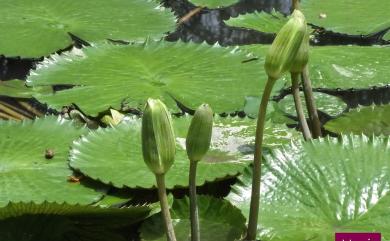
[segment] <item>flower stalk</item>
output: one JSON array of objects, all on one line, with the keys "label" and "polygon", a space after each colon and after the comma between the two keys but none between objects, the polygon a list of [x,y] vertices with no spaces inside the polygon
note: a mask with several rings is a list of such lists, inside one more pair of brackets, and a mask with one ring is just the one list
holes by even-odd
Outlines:
[{"label": "flower stalk", "polygon": [[208,105],[204,104],[199,106],[195,113],[190,125],[186,140],[186,148],[188,157],[190,161],[189,181],[190,199],[190,209],[191,231],[191,241],[200,241],[200,234],[198,212],[196,188],[196,174],[198,162],[202,160],[204,156],[207,152],[210,146],[211,140],[213,121],[213,113],[211,109]]},{"label": "flower stalk", "polygon": [[150,170],[155,174],[162,216],[164,221],[167,238],[168,241],[176,241],[176,239],[168,204],[165,183],[165,174],[173,164],[175,156],[175,148],[176,146],[171,117],[165,105],[160,100],[148,99],[143,115],[141,135],[142,139],[142,150],[144,161]]},{"label": "flower stalk", "polygon": [[252,188],[247,234],[245,240],[251,241],[256,239],[258,219],[260,200],[261,167],[262,151],[262,146],[264,134],[264,129],[268,102],[271,95],[274,84],[283,74],[291,69],[297,54],[302,44],[307,28],[304,16],[299,10],[295,10],[287,23],[280,30],[272,44],[266,56],[265,64],[265,68],[268,78],[262,97],[258,115],[255,140],[255,149],[253,165]]},{"label": "flower stalk", "polygon": [[312,89],[311,81],[309,75],[308,65],[306,65],[301,75],[302,82],[304,95],[307,108],[312,131],[313,138],[315,139],[322,136],[321,125],[318,114]]},{"label": "flower stalk", "polygon": [[300,73],[291,73],[292,87],[292,91],[296,110],[301,129],[305,140],[309,140],[312,139],[312,136],[307,122],[304,113],[301,100],[300,97],[299,85],[299,81]]}]

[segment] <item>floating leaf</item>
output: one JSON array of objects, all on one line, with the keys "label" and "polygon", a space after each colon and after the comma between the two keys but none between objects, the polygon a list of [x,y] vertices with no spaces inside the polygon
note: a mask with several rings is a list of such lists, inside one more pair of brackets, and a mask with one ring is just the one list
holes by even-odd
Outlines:
[{"label": "floating leaf", "polygon": [[224,7],[229,6],[233,4],[238,2],[240,0],[190,0],[190,2],[198,6],[212,8]]},{"label": "floating leaf", "polygon": [[390,13],[390,5],[380,0],[350,0],[346,1],[332,0],[323,1],[319,0],[303,0],[301,3],[301,7],[306,17],[308,22],[325,28],[337,32],[360,35],[361,34],[368,34],[373,32],[390,26],[389,11]]},{"label": "floating leaf", "polygon": [[[334,240],[334,232],[381,232],[383,240],[390,240],[390,216],[385,214],[390,212],[390,176],[389,172],[390,142],[388,138],[357,136],[342,136],[340,140],[328,138],[316,140],[312,142],[296,142],[284,148],[273,150],[271,154],[267,155],[263,170],[261,191],[262,191],[259,217],[260,223],[259,238],[264,241],[276,241],[289,240],[294,241],[311,240],[315,241]],[[251,169],[246,170],[227,198],[247,216],[249,211],[251,187]]]},{"label": "floating leaf", "polygon": [[367,107],[361,107],[354,109],[347,113],[341,116],[326,123],[325,128],[330,131],[337,133],[350,133],[359,134],[363,133],[367,135],[390,135],[390,105],[376,106]]},{"label": "floating leaf", "polygon": [[228,19],[230,20],[225,21],[226,24],[231,26],[240,27],[257,30],[257,31],[269,33],[277,33],[287,21],[288,19],[280,13],[275,11],[268,13],[263,11],[258,13],[257,11],[253,13],[249,13],[233,18]]},{"label": "floating leaf", "polygon": [[89,204],[99,199],[101,195],[93,190],[84,186],[79,183],[72,183],[68,181],[68,177],[72,175],[72,171],[68,167],[67,161],[69,146],[77,137],[86,132],[85,128],[78,129],[73,126],[71,122],[50,117],[31,121],[15,122],[7,121],[0,122],[0,137],[1,141],[0,166],[0,183],[2,183],[0,190],[0,207],[5,205],[9,202],[29,202],[40,203],[44,201],[74,204]]},{"label": "floating leaf", "polygon": [[205,44],[158,42],[149,41],[143,44],[135,44],[124,46],[118,46],[107,44],[83,49],[82,53],[57,56],[55,55],[45,61],[28,79],[28,85],[35,87],[51,85],[74,85],[73,88],[51,94],[37,93],[35,97],[55,108],[60,108],[64,105],[75,103],[83,110],[92,115],[111,107],[118,109],[124,101],[129,107],[142,108],[148,97],[162,99],[171,109],[177,106],[170,96],[172,96],[186,106],[193,109],[203,103],[208,103],[218,113],[242,110],[245,96],[258,96],[263,90],[266,80],[263,68],[264,57],[257,61],[241,62],[247,59],[246,53],[230,48],[225,48],[217,46],[209,46]]},{"label": "floating leaf", "polygon": [[[364,88],[385,86],[390,83],[388,66],[390,65],[390,47],[386,46],[373,46],[369,47],[353,46],[329,46],[325,47],[314,47],[310,49],[310,56],[309,60],[310,72],[310,77],[313,84],[313,88],[340,88],[344,89],[353,88]],[[267,45],[251,45],[242,47],[258,56],[263,56],[268,47]]]},{"label": "floating leaf", "polygon": [[[200,235],[201,241],[230,241],[239,240],[245,230],[245,219],[237,208],[233,206],[227,201],[205,196],[198,196]],[[190,241],[189,201],[188,198],[179,200],[175,199],[171,211],[176,236],[178,240],[185,241]],[[146,241],[161,241],[166,240],[163,221],[161,217],[161,213],[158,213],[153,216],[144,222],[141,228],[141,240]]]},{"label": "floating leaf", "polygon": [[[314,96],[317,109],[329,115],[334,116],[341,114],[347,107],[347,106],[340,98],[322,93],[314,92]],[[281,110],[286,113],[290,115],[297,116],[294,101],[292,95],[288,95],[282,99],[278,104]],[[304,111],[306,117],[308,116],[305,99],[304,95],[301,91],[301,99],[303,103]]]},{"label": "floating leaf", "polygon": [[[84,174],[94,179],[98,179],[104,183],[108,183],[120,188],[124,186],[131,187],[153,188],[155,181],[155,177],[148,169],[143,160],[141,149],[140,120],[133,120],[118,125],[112,128],[100,129],[82,138],[74,143],[70,159],[70,165]],[[254,136],[256,121],[247,119],[221,119],[214,122],[212,145],[202,162],[198,164],[197,184],[199,185],[239,173],[245,168],[248,160],[252,160]],[[166,175],[166,184],[168,188],[188,186],[189,161],[185,149],[185,139],[190,122],[190,118],[175,118],[174,122],[177,145],[175,162]],[[265,145],[270,148],[283,142],[287,143],[294,138],[298,138],[298,134],[278,125],[267,127],[265,137]]]},{"label": "floating leaf", "polygon": [[86,241],[95,240],[103,241],[107,240],[124,241],[124,237],[118,234],[113,232],[113,228],[122,227],[144,219],[150,214],[151,209],[146,206],[142,206],[122,208],[104,208],[87,206],[49,203],[45,202],[41,204],[27,203],[11,203],[0,209],[0,236],[8,241],[24,241],[57,240],[59,241],[74,240]]},{"label": "floating leaf", "polygon": [[25,86],[25,82],[20,80],[10,80],[8,81],[0,81],[0,96],[2,95],[9,96],[13,96],[29,98],[32,96],[33,91]]},{"label": "floating leaf", "polygon": [[94,42],[107,39],[132,40],[141,40],[148,36],[157,39],[161,38],[165,32],[173,30],[175,25],[175,19],[172,13],[157,5],[155,1],[137,0],[125,1],[127,0],[114,0],[110,1],[98,0],[92,2],[86,1],[78,1],[74,0],[65,2],[46,0],[37,0],[32,2],[27,0],[1,0],[0,18],[0,28],[8,30],[2,36],[0,40],[0,54],[11,56],[33,57],[46,56],[59,50],[68,47],[72,42],[72,38],[67,33],[71,33],[84,40],[90,42]]}]

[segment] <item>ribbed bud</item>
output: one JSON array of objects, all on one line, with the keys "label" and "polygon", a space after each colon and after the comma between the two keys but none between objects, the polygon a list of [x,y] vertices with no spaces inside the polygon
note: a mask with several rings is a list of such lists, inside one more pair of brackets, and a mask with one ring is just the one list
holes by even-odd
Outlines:
[{"label": "ribbed bud", "polygon": [[211,108],[206,104],[201,104],[195,112],[189,128],[186,140],[186,146],[187,154],[191,162],[192,161],[198,161],[202,160],[202,159],[209,149],[211,141],[212,130],[213,122],[213,113]]},{"label": "ribbed bud", "polygon": [[309,45],[310,33],[311,32],[307,31],[300,47],[296,56],[295,60],[294,60],[290,70],[290,72],[295,73],[301,73],[306,65],[307,65],[309,58]]},{"label": "ribbed bud", "polygon": [[277,35],[270,48],[266,56],[265,65],[265,69],[269,77],[273,79],[278,79],[287,71],[289,71],[299,49],[306,33],[307,28],[305,18],[303,14],[298,10],[294,10],[294,11],[287,23],[283,26]]},{"label": "ribbed bud", "polygon": [[148,99],[143,115],[142,122],[142,148],[144,161],[152,172],[156,174],[163,174],[167,172],[174,162],[175,154],[175,139],[171,117],[165,105],[160,100]]}]

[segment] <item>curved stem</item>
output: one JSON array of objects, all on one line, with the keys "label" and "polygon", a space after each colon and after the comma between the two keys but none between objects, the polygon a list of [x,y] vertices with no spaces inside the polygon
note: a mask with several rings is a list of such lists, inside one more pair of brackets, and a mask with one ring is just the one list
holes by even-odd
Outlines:
[{"label": "curved stem", "polygon": [[272,91],[273,86],[276,80],[269,77],[264,90],[259,109],[258,117],[257,122],[255,142],[255,149],[253,167],[252,185],[252,189],[250,207],[248,225],[247,235],[245,240],[251,241],[256,239],[257,228],[259,208],[260,194],[261,170],[262,146],[267,105]]},{"label": "curved stem", "polygon": [[307,140],[311,139],[311,133],[309,128],[304,114],[302,105],[300,97],[299,84],[299,73],[291,73],[292,85],[292,91],[294,99],[295,106],[298,117],[302,132],[303,132],[304,139]]},{"label": "curved stem", "polygon": [[171,217],[170,215],[168,202],[166,192],[165,182],[165,178],[164,174],[156,174],[156,179],[157,183],[158,193],[162,213],[165,225],[166,232],[167,236],[167,241],[176,241],[175,233],[174,230]]},{"label": "curved stem", "polygon": [[191,230],[191,241],[199,241],[200,239],[199,223],[198,212],[196,188],[196,177],[197,161],[190,161],[190,168],[189,181],[190,201],[190,210]]},{"label": "curved stem", "polygon": [[313,138],[317,138],[321,136],[322,136],[321,127],[321,125],[318,114],[312,89],[311,80],[310,81],[308,66],[306,65],[301,75],[306,104],[309,116],[309,119],[312,127],[313,137]]},{"label": "curved stem", "polygon": [[293,9],[299,9],[299,0],[293,0],[292,5]]}]

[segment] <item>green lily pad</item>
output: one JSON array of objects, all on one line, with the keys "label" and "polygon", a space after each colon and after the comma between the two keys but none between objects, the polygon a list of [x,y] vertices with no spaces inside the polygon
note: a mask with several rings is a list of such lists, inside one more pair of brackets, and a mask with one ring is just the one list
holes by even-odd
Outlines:
[{"label": "green lily pad", "polygon": [[339,133],[350,133],[359,134],[363,133],[367,135],[390,135],[390,105],[376,106],[367,107],[361,107],[354,109],[347,113],[326,123],[325,126],[326,129],[332,132]]},{"label": "green lily pad", "polygon": [[325,1],[317,0],[302,0],[301,7],[306,17],[308,22],[336,32],[361,35],[359,34],[368,34],[373,32],[382,28],[390,27],[390,20],[388,15],[390,10],[390,5],[380,0],[346,0],[348,1],[330,0]]},{"label": "green lily pad", "polygon": [[122,241],[126,239],[112,229],[122,227],[144,219],[150,215],[151,209],[146,206],[139,206],[123,208],[104,208],[89,206],[74,205],[50,203],[45,202],[41,204],[27,203],[11,203],[0,209],[0,233],[1,237],[8,241],[36,241],[45,240],[58,241],[75,240],[86,241],[95,240],[103,241],[107,240]]},{"label": "green lily pad", "polygon": [[240,0],[191,0],[189,1],[198,6],[211,8],[215,8],[229,6],[233,4],[238,2]]},{"label": "green lily pad", "polygon": [[[67,160],[69,147],[73,140],[82,134],[87,132],[85,128],[75,128],[71,122],[53,117],[48,117],[31,121],[14,122],[10,121],[0,121],[0,128],[1,150],[0,159],[0,181],[2,184],[0,188],[0,207],[5,205],[9,202],[29,202],[40,203],[45,201],[52,202],[75,204],[88,204],[98,200],[102,195],[93,190],[84,186],[79,183],[72,183],[68,181],[68,177],[72,175],[72,171],[68,167]],[[47,151],[53,153],[45,154]]]},{"label": "green lily pad", "polygon": [[[205,196],[198,196],[199,219],[200,233],[200,239],[203,241],[231,241],[238,240],[243,234],[245,230],[245,219],[238,209],[233,206],[227,201]],[[170,212],[173,220],[175,232],[177,240],[186,241],[190,241],[189,199],[188,198],[179,200],[177,198],[174,202]],[[166,240],[163,221],[160,212],[145,221],[141,227],[141,241],[161,241]]]},{"label": "green lily pad", "polygon": [[[390,176],[389,172],[390,142],[388,138],[357,136],[342,136],[339,140],[330,138],[316,140],[312,142],[297,142],[283,148],[273,150],[271,154],[267,155],[262,174],[261,199],[259,218],[260,222],[258,233],[259,238],[264,241],[270,240],[275,241],[289,240],[294,241],[311,240],[315,241],[334,240],[334,232],[382,232],[382,240],[390,240],[390,216],[385,214],[390,213]],[[251,169],[247,169],[233,188],[227,199],[240,209],[246,217],[248,216],[251,190]]]},{"label": "green lily pad", "polygon": [[[343,102],[340,98],[322,93],[314,92],[314,96],[316,104],[317,109],[332,116],[336,116],[340,114],[347,108],[347,104]],[[282,99],[278,104],[281,110],[286,113],[290,115],[297,116],[293,97],[292,95],[288,95]],[[305,116],[308,117],[305,99],[304,95],[301,91],[301,97],[302,103],[304,110]]]},{"label": "green lily pad", "polygon": [[[353,88],[369,88],[375,86],[379,87],[384,86],[390,83],[388,66],[390,65],[390,46],[372,46],[368,47],[356,46],[327,46],[325,47],[311,47],[310,52],[309,66],[310,68],[310,77],[314,88],[340,88],[344,89]],[[251,52],[256,56],[264,56],[268,47],[267,45],[250,45],[244,47],[247,51]]]},{"label": "green lily pad", "polygon": [[15,96],[29,98],[32,96],[32,92],[31,89],[30,89],[25,86],[25,82],[20,80],[11,80],[7,81],[0,81],[0,96],[2,95],[11,96]]},{"label": "green lily pad", "polygon": [[175,29],[175,17],[170,11],[158,6],[155,1],[137,0],[125,1],[127,0],[114,0],[110,1],[98,0],[93,2],[72,0],[66,2],[46,0],[37,0],[32,2],[27,0],[1,0],[0,18],[0,29],[7,29],[6,34],[3,34],[0,40],[0,54],[8,56],[38,57],[45,56],[67,47],[72,43],[72,39],[67,33],[71,33],[90,43],[107,39],[133,40],[142,40],[148,36],[159,39],[167,32]]},{"label": "green lily pad", "polygon": [[[243,108],[245,96],[259,96],[263,91],[266,79],[263,66],[264,57],[256,61],[242,62],[247,59],[247,54],[236,49],[200,44],[177,42],[178,43],[148,41],[143,44],[135,44],[124,46],[118,46],[107,44],[83,49],[81,53],[66,54],[59,56],[55,55],[45,61],[31,75],[27,80],[27,84],[34,87],[63,84],[68,85],[76,85],[73,88],[49,94],[43,93],[38,93],[34,96],[42,102],[48,103],[50,107],[59,109],[64,105],[75,103],[84,111],[92,115],[112,107],[118,109],[125,101],[129,107],[138,108],[143,107],[146,99],[150,97],[162,99],[172,109],[177,108],[172,96],[187,107],[194,109],[202,103],[209,103],[217,113],[238,111]],[[275,90],[284,83],[279,82]]]},{"label": "green lily pad", "polygon": [[263,11],[258,13],[257,11],[253,13],[249,13],[233,18],[229,18],[231,19],[225,21],[226,24],[230,26],[247,28],[256,30],[261,32],[272,33],[277,33],[287,21],[288,19],[280,13],[275,11],[268,13]]},{"label": "green lily pad", "polygon": [[[138,187],[145,188],[152,188],[155,184],[155,178],[146,165],[143,160],[141,149],[140,121],[136,119],[122,123],[115,127],[97,130],[74,142],[70,158],[70,165],[89,177],[120,188],[124,186],[134,188]],[[244,170],[249,160],[253,160],[253,146],[256,120],[231,118],[226,119],[222,118],[215,120],[213,131],[212,145],[210,150],[204,159],[198,166],[197,184],[201,185],[214,180],[236,175]],[[185,150],[185,139],[191,118],[175,118],[174,122],[177,144],[175,163],[166,175],[166,184],[168,188],[188,186],[189,162]],[[279,145],[284,142],[288,143],[291,139],[299,138],[299,134],[279,125],[268,124],[265,135],[265,146],[270,148]]]}]

